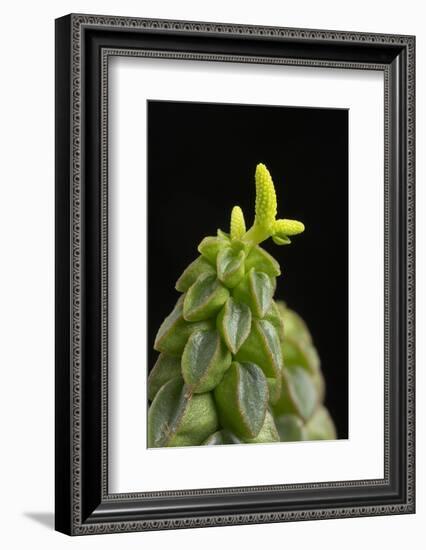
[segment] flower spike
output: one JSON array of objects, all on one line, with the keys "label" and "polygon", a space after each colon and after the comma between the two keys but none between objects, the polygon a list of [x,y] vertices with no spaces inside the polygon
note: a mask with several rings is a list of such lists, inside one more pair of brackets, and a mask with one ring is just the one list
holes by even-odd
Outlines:
[{"label": "flower spike", "polygon": [[265,165],[261,163],[257,165],[255,174],[256,190],[255,215],[255,225],[265,228],[265,229],[271,227],[275,220],[277,212],[277,203],[274,185],[270,174]]},{"label": "flower spike", "polygon": [[234,206],[234,207],[231,213],[230,233],[231,239],[241,239],[246,232],[246,226],[243,212],[239,206]]},{"label": "flower spike", "polygon": [[244,236],[243,240],[252,244],[257,244],[265,240],[271,236],[277,245],[290,244],[289,236],[296,235],[304,231],[304,224],[296,220],[276,219],[277,209],[277,200],[274,185],[270,174],[264,163],[257,164],[255,177],[256,187],[255,218],[253,225]]}]

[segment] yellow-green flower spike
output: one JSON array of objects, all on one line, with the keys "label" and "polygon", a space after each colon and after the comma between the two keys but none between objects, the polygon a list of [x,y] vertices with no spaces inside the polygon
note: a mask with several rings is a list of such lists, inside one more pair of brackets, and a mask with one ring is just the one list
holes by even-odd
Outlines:
[{"label": "yellow-green flower spike", "polygon": [[277,208],[277,200],[274,185],[270,174],[264,163],[257,164],[255,177],[256,187],[255,217],[254,224],[244,236],[244,240],[253,244],[257,244],[272,236],[275,243],[280,245],[291,243],[289,236],[295,235],[304,231],[304,224],[298,221],[282,219],[276,220]]},{"label": "yellow-green flower spike", "polygon": [[266,228],[271,226],[275,220],[277,212],[277,203],[274,185],[270,174],[265,165],[261,163],[257,165],[255,174],[256,190],[255,217],[255,225]]},{"label": "yellow-green flower spike", "polygon": [[283,219],[279,219],[274,222],[273,231],[274,229],[274,235],[282,235],[291,236],[299,234],[303,232],[305,228],[303,223],[296,220]]},{"label": "yellow-green flower spike", "polygon": [[246,232],[246,226],[243,212],[239,206],[234,206],[231,214],[230,233],[231,239],[241,239]]}]

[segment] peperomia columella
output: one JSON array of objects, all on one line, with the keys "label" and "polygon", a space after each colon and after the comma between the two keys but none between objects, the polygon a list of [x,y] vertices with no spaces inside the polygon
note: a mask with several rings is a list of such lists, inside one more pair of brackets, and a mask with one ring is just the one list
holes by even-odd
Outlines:
[{"label": "peperomia columella", "polygon": [[154,347],[160,354],[148,378],[148,398],[151,403],[148,414],[148,447],[261,443],[318,439],[335,439],[336,435],[331,417],[323,404],[325,387],[318,356],[306,324],[296,313],[274,299],[277,278],[281,273],[279,263],[259,245],[270,237],[278,245],[290,244],[290,237],[304,232],[304,225],[297,220],[277,219],[277,201],[273,181],[265,165],[258,163],[255,174],[256,194],[254,224],[247,230],[243,212],[238,205],[232,209],[229,234],[218,229],[217,235],[204,238],[198,246],[199,255],[185,270],[176,282],[176,288],[181,294],[173,310],[158,330]]}]

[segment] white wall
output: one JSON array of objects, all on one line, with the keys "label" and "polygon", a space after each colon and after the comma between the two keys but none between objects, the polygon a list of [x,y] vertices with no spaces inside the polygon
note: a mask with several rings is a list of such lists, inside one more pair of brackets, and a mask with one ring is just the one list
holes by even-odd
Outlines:
[{"label": "white wall", "polygon": [[[426,33],[421,1],[369,0],[354,0],[350,3],[336,0],[299,0],[285,3],[268,0],[147,0],[141,3],[122,0],[88,0],[83,3],[60,0],[49,2],[15,2],[2,7],[0,109],[1,161],[0,230],[2,259],[0,293],[1,372],[0,387],[1,450],[0,461],[0,540],[4,548],[63,548],[69,545],[94,548],[136,548],[141,546],[197,548],[230,547],[233,543],[248,549],[268,544],[291,548],[358,548],[361,544],[371,549],[375,543],[382,548],[397,549],[424,539],[425,505],[425,414],[424,336],[418,340],[418,511],[416,516],[371,518],[138,534],[71,539],[52,531],[53,517],[53,288],[54,278],[53,201],[54,87],[53,58],[54,18],[70,12],[80,12],[333,29],[417,34],[417,151],[425,151],[425,52]],[[417,175],[418,235],[418,282],[426,279],[424,250],[425,166],[423,155],[419,154]],[[424,287],[418,283],[418,334],[425,334]]]}]

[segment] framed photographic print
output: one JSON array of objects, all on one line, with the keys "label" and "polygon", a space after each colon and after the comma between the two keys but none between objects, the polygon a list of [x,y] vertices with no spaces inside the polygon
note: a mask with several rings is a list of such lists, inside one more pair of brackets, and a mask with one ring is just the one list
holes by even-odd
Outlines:
[{"label": "framed photographic print", "polygon": [[414,488],[414,60],[415,37],[72,14],[56,20],[56,530],[72,535],[411,513],[415,511]]}]

